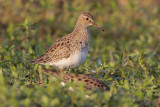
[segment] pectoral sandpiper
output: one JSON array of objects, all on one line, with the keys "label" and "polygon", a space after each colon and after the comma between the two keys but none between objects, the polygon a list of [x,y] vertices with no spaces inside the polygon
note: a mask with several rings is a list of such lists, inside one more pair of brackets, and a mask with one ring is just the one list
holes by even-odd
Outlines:
[{"label": "pectoral sandpiper", "polygon": [[87,13],[81,13],[76,23],[76,25],[73,31],[69,34],[59,39],[48,49],[46,53],[45,53],[41,56],[33,60],[32,61],[32,62],[37,63],[44,65],[56,66],[57,67],[61,70],[67,69],[69,68],[73,68],[78,66],[83,63],[86,59],[88,53],[90,40],[90,33],[88,27],[92,25],[97,27],[101,29],[104,31],[101,27],[96,24],[95,23],[91,14]]}]

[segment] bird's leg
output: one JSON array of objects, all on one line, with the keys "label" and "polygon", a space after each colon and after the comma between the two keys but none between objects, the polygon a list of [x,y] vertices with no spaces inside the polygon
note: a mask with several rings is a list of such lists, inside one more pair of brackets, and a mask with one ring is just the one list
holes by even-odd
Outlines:
[{"label": "bird's leg", "polygon": [[55,67],[53,65],[52,68],[51,66],[49,70],[51,70]]},{"label": "bird's leg", "polygon": [[69,71],[62,69],[60,69],[60,73],[67,73]]},{"label": "bird's leg", "polygon": [[42,84],[43,82],[42,69],[41,65],[40,67],[39,65],[39,75],[40,79],[39,84]]},{"label": "bird's leg", "polygon": [[60,69],[60,73],[63,73],[63,69]]}]

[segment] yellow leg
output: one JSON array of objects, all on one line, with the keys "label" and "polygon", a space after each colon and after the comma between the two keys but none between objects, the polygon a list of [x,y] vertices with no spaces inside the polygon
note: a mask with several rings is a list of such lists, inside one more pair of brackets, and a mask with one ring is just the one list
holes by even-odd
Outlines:
[{"label": "yellow leg", "polygon": [[60,73],[63,73],[63,69],[60,69]]},{"label": "yellow leg", "polygon": [[43,82],[42,69],[41,65],[40,67],[39,65],[39,74],[40,80],[39,84],[42,84]]},{"label": "yellow leg", "polygon": [[52,68],[51,66],[49,70],[51,70],[55,67],[53,65]]}]

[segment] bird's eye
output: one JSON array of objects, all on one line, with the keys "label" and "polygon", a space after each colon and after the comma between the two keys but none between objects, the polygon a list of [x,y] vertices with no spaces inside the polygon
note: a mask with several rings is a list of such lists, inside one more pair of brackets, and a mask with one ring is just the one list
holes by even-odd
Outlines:
[{"label": "bird's eye", "polygon": [[86,20],[89,20],[87,17]]}]

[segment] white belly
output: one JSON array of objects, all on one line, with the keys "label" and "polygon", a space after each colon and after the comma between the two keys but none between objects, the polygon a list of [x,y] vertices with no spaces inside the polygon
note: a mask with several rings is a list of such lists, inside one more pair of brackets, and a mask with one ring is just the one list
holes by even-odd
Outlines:
[{"label": "white belly", "polygon": [[53,65],[56,66],[60,69],[64,69],[73,68],[78,66],[82,64],[86,59],[88,53],[89,47],[88,45],[87,48],[83,49],[80,51],[78,51],[74,53],[72,53],[72,56],[71,54],[69,58],[65,58],[57,62],[55,62],[49,65]]}]

